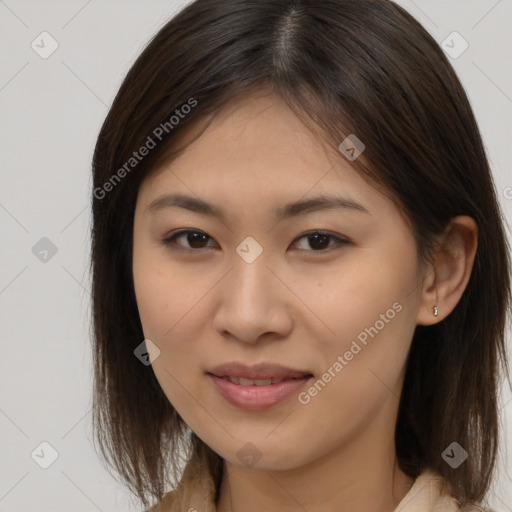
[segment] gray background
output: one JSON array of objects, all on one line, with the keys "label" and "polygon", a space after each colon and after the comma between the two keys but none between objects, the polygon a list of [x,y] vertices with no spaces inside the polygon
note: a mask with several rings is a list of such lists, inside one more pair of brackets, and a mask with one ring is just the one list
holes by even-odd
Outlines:
[{"label": "gray background", "polygon": [[[0,269],[0,299],[2,350],[0,361],[0,511],[118,511],[137,510],[126,491],[102,467],[92,447],[90,423],[91,357],[89,345],[90,283],[88,272],[91,179],[90,162],[97,133],[124,75],[147,41],[185,2],[177,1],[42,1],[0,0]],[[492,166],[499,197],[509,223],[512,216],[512,180],[509,151],[512,122],[512,83],[511,58],[512,0],[478,0],[424,1],[400,0],[401,4],[415,16],[440,44],[455,30],[469,43],[469,48],[452,62],[468,94],[481,129]],[[497,512],[512,511],[512,395],[506,386],[500,403],[504,430],[500,451],[499,475],[489,501]],[[45,30],[58,42],[58,49],[45,60],[30,45]],[[51,450],[39,444],[46,440],[58,453],[58,459],[44,470],[30,456],[42,463],[50,462]],[[58,251],[53,255],[47,241],[39,241],[46,236]],[[455,50],[461,48],[457,40],[447,39]],[[44,49],[50,49],[50,40],[45,38]]]}]

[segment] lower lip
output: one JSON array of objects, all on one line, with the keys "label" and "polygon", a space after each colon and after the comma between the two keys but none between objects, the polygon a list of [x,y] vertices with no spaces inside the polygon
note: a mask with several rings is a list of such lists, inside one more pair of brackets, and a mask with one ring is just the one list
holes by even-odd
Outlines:
[{"label": "lower lip", "polygon": [[299,379],[288,380],[275,384],[260,386],[253,385],[249,386],[244,386],[230,382],[229,380],[210,374],[208,375],[222,396],[231,404],[237,407],[249,410],[259,410],[271,407],[283,401],[296,392],[307,382],[313,377],[307,376]]}]

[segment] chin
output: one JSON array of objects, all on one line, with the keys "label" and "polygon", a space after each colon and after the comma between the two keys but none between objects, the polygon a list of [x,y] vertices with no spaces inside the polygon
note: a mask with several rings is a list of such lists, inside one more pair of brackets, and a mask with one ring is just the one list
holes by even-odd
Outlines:
[{"label": "chin", "polygon": [[[231,464],[238,467],[263,471],[286,471],[295,469],[305,464],[310,460],[307,454],[299,454],[295,451],[283,451],[283,441],[279,442],[278,446],[274,446],[274,443],[253,441],[247,441],[241,448],[234,452],[220,454],[223,458]],[[296,444],[292,443],[292,446]]]}]

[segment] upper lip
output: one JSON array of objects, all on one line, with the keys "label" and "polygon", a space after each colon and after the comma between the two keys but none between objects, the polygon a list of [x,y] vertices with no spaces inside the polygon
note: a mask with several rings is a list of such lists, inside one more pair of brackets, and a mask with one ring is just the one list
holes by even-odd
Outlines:
[{"label": "upper lip", "polygon": [[299,378],[313,375],[308,371],[299,370],[286,367],[278,364],[264,363],[250,365],[239,362],[230,362],[218,365],[209,370],[207,373],[212,374],[218,377],[233,377],[251,379],[271,379],[269,378],[284,379]]}]

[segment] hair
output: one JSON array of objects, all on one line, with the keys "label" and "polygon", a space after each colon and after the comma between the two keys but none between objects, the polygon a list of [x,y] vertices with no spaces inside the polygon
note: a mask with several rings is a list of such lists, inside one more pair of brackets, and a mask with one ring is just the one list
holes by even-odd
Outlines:
[{"label": "hair", "polygon": [[[454,215],[471,215],[478,227],[478,246],[469,282],[456,308],[438,324],[416,327],[409,352],[395,431],[395,446],[400,469],[413,478],[429,467],[450,482],[453,495],[462,503],[481,503],[490,487],[496,466],[499,431],[498,398],[500,369],[509,374],[505,340],[510,294],[510,249],[482,139],[468,98],[444,52],[418,21],[391,0],[195,0],[164,25],[142,51],[124,79],[100,131],[93,156],[92,292],[94,385],[93,420],[95,439],[106,462],[145,505],[162,498],[171,480],[178,481],[181,469],[180,447],[186,446],[190,465],[206,467],[218,487],[222,472],[222,459],[189,429],[162,391],[152,369],[134,357],[134,350],[144,339],[133,286],[132,260],[134,211],[140,184],[164,157],[172,160],[179,152],[169,153],[176,135],[196,121],[214,117],[216,111],[235,98],[270,86],[316,135],[336,150],[347,135],[354,134],[365,144],[364,154],[350,163],[358,173],[393,199],[411,228],[420,262],[431,262],[436,241]],[[453,470],[440,455],[455,440],[470,454],[467,461]],[[135,150],[154,142],[144,158],[133,160]]]}]

